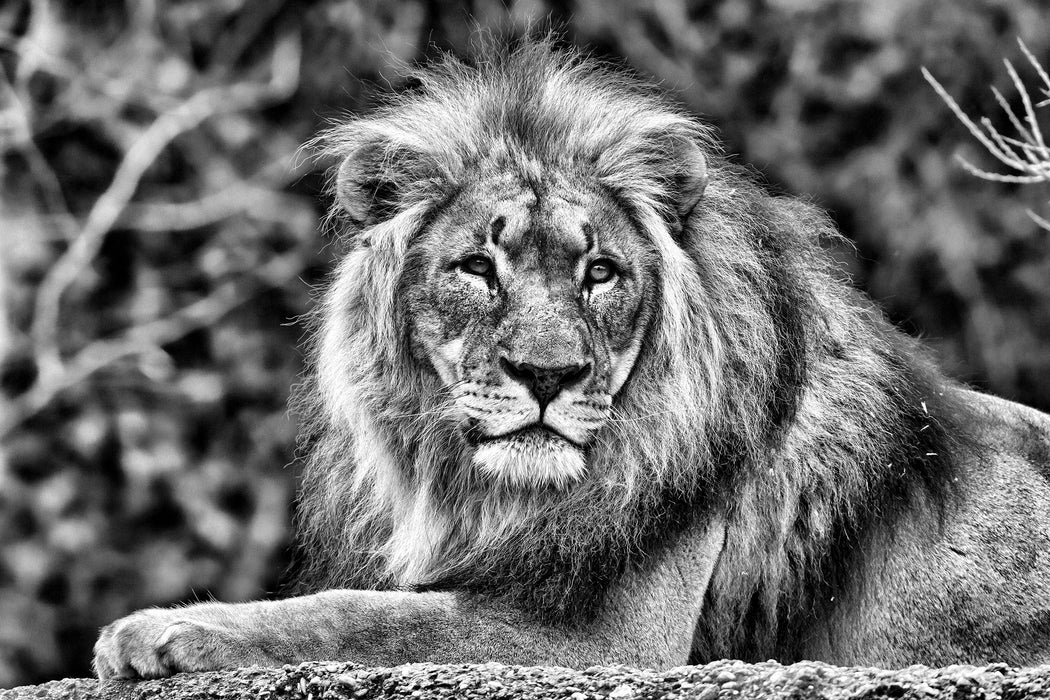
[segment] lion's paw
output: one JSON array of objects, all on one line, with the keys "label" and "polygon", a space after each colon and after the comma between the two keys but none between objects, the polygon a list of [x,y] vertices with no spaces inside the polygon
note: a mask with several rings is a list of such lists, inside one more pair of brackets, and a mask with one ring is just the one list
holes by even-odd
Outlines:
[{"label": "lion's paw", "polygon": [[256,649],[235,631],[215,623],[194,619],[189,613],[192,609],[150,609],[137,612],[104,627],[95,645],[93,667],[99,679],[128,678],[158,678],[185,671],[202,671],[236,667],[267,662],[265,654]]}]

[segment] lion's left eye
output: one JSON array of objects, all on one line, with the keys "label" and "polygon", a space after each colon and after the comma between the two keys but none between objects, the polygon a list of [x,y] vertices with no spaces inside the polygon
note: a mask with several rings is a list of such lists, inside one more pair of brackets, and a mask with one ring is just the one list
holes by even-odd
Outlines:
[{"label": "lion's left eye", "polygon": [[610,281],[616,274],[616,268],[610,260],[600,259],[591,263],[588,267],[586,273],[586,282],[593,284],[598,284]]}]

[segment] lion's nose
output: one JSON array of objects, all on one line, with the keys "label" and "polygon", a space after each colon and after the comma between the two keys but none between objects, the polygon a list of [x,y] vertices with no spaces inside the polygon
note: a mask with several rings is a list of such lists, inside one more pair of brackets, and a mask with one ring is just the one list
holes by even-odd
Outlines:
[{"label": "lion's nose", "polygon": [[526,386],[536,398],[542,411],[562,389],[583,379],[590,370],[590,363],[578,364],[556,367],[541,367],[525,362],[514,362],[506,358],[502,358],[503,369],[508,375]]}]

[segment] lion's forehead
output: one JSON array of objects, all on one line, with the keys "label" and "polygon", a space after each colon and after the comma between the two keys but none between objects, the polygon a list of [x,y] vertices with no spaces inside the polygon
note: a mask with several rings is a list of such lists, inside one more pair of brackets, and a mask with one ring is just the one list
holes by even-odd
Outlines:
[{"label": "lion's forehead", "polygon": [[552,263],[558,257],[578,258],[594,245],[588,208],[582,204],[568,201],[559,195],[547,195],[539,198],[538,202],[527,211],[514,218],[514,227],[509,219],[496,244],[511,256],[519,256],[531,252],[539,251],[544,254],[542,259]]},{"label": "lion's forehead", "polygon": [[540,253],[539,263],[553,263],[564,258],[575,259],[595,246],[596,230],[607,227],[609,202],[601,201],[600,195],[560,178],[531,183],[517,175],[506,174],[478,182],[466,191],[451,213],[448,230],[450,234],[469,231],[480,245],[491,244],[513,258]]}]

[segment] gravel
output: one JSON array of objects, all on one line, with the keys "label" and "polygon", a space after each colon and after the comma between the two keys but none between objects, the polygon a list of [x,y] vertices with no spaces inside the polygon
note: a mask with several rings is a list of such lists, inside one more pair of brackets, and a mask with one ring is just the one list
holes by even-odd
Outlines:
[{"label": "gravel", "polygon": [[686,666],[664,671],[640,670],[623,667],[593,667],[582,671],[556,667],[521,667],[496,664],[470,665],[413,664],[391,668],[369,668],[343,663],[310,663],[280,668],[248,668],[235,671],[183,674],[161,680],[100,682],[94,679],[70,679],[0,691],[0,700],[46,699],[51,700],[151,700],[157,698],[176,700],[238,700],[445,699],[562,698],[566,700],[591,700],[609,698],[616,700],[750,698],[835,699],[951,698],[955,700],[1050,698],[1050,666],[1017,669],[1006,665],[932,667],[914,666],[899,670],[836,667],[814,661],[783,665],[773,662],[750,664],[737,661],[721,661],[699,666]]}]

